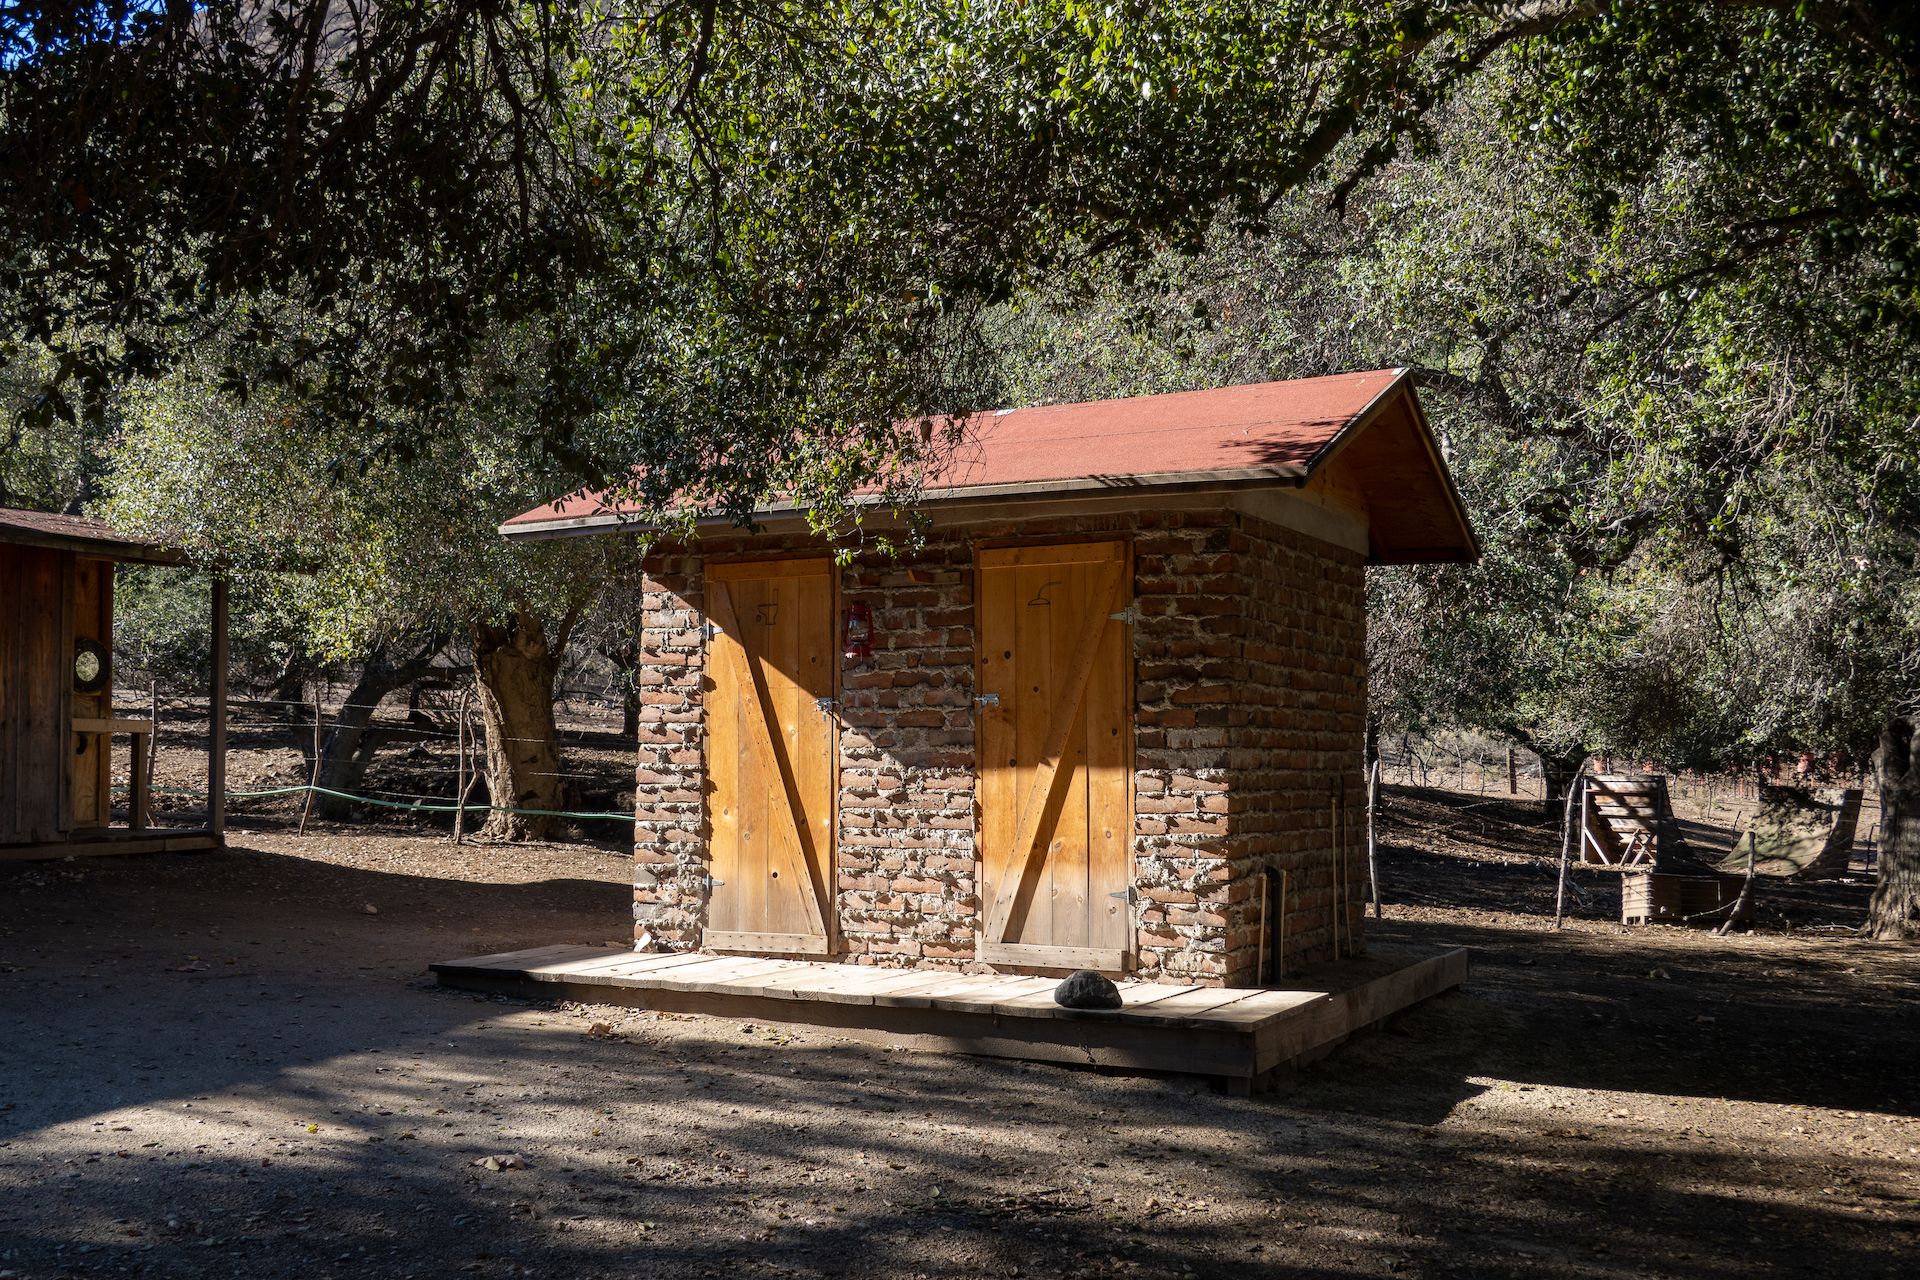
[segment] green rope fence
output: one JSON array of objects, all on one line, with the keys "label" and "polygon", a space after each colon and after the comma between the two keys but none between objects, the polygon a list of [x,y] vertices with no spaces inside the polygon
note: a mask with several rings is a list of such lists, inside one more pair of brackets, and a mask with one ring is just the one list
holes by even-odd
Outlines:
[{"label": "green rope fence", "polygon": [[[368,797],[305,784],[261,790],[224,792],[227,799],[263,798],[286,795],[312,793],[379,807],[417,812],[450,813],[461,811],[485,813],[498,812],[527,816],[553,816],[583,820],[612,820],[632,823],[634,814],[529,809],[483,804],[442,804],[408,803]],[[152,793],[206,799],[208,792],[178,787],[154,787]],[[114,793],[125,794],[130,788],[116,785]]]}]

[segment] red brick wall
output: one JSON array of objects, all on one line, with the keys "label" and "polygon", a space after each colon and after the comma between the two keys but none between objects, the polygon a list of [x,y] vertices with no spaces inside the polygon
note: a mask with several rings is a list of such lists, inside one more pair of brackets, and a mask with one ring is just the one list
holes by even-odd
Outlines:
[{"label": "red brick wall", "polygon": [[[1232,511],[1146,512],[982,524],[933,531],[924,550],[903,560],[862,554],[843,571],[843,595],[872,607],[877,633],[873,658],[842,669],[836,905],[845,958],[858,963],[963,966],[972,961],[978,903],[974,875],[973,544],[1062,536],[1129,537],[1134,541],[1136,622],[1132,629],[1137,693],[1135,850],[1139,976],[1207,982],[1254,982],[1262,919],[1251,875],[1263,865],[1289,869],[1288,942],[1296,966],[1330,955],[1331,868],[1326,827],[1330,789],[1359,783],[1364,709],[1364,602],[1362,558]],[[672,549],[649,557],[643,640],[641,743],[637,775],[635,926],[670,946],[698,946],[705,879],[700,556],[818,549],[816,544],[732,535],[702,541],[698,556]]]},{"label": "red brick wall", "polygon": [[[1229,710],[1230,825],[1229,972],[1233,985],[1257,981],[1260,937],[1268,915],[1258,871],[1285,872],[1285,939],[1281,965],[1289,971],[1332,958],[1337,938],[1341,955],[1360,951],[1365,876],[1364,745],[1366,705],[1365,558],[1247,516],[1232,538],[1243,646]],[[1278,900],[1279,887],[1266,886],[1270,899]]]}]

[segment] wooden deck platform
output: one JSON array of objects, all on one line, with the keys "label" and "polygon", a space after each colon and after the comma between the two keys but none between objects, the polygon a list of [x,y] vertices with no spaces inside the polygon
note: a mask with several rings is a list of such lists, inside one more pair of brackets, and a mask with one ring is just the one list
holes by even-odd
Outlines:
[{"label": "wooden deck platform", "polygon": [[641,954],[609,947],[561,945],[436,963],[430,967],[443,985],[535,999],[560,999],[832,1028],[849,1037],[907,1048],[1220,1077],[1234,1093],[1261,1086],[1279,1071],[1322,1056],[1352,1034],[1464,981],[1468,964],[1465,950],[1415,953],[1379,948],[1366,958],[1326,965],[1286,988],[1230,989],[1133,982],[1119,984],[1125,1007],[1116,1011],[1067,1011],[1052,1002],[1057,979],[1011,975],[974,975],[695,953]]}]

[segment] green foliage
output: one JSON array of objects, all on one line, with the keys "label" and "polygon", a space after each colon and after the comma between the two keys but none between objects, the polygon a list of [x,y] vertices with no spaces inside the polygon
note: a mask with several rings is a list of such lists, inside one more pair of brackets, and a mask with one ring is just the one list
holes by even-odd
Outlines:
[{"label": "green foliage", "polygon": [[[491,519],[551,488],[616,479],[653,509],[744,514],[777,491],[840,523],[864,487],[904,503],[950,442],[925,416],[977,406],[990,388],[989,349],[1029,341],[1055,352],[1005,384],[1058,397],[1386,363],[1417,365],[1490,536],[1489,562],[1440,584],[1407,574],[1379,590],[1478,614],[1385,664],[1402,704],[1522,708],[1518,730],[1566,745],[1654,741],[1644,709],[1682,701],[1669,751],[1855,745],[1868,706],[1912,693],[1915,372],[1920,49],[1893,0],[1572,0],[1522,5],[1283,3],[660,3],[638,14],[536,1],[383,4],[365,25],[337,6],[298,0],[283,6],[25,3],[0,15],[0,302],[1,359],[50,361],[21,456],[83,457],[88,442],[46,435],[61,421],[108,421],[123,381],[139,379],[114,508],[238,566],[304,562],[335,649],[392,623],[396,601],[423,618],[468,615],[550,590],[549,554],[493,546]],[[1078,283],[1107,298],[1091,318],[1041,322],[985,310]],[[35,491],[71,487],[56,461]]]},{"label": "green foliage", "polygon": [[[10,6],[0,24],[0,287],[0,334],[49,347],[57,366],[29,421],[106,413],[120,379],[154,376],[221,334],[245,357],[214,371],[232,393],[280,385],[399,457],[428,446],[449,407],[492,394],[488,373],[528,379],[521,432],[581,480],[625,479],[654,506],[689,499],[739,517],[768,492],[790,492],[835,520],[867,485],[906,498],[946,441],[896,423],[973,405],[980,380],[972,313],[1081,266],[1201,244],[1219,219],[1236,231],[1260,227],[1286,193],[1331,174],[1337,199],[1382,166],[1431,148],[1444,107],[1494,65],[1528,78],[1504,117],[1563,157],[1562,192],[1599,232],[1646,175],[1717,157],[1715,199],[1688,206],[1703,232],[1644,287],[1677,289],[1791,240],[1884,260],[1890,283],[1870,305],[1908,315],[1915,238],[1908,233],[1915,51],[1893,5],[1667,1],[1522,5],[1176,2],[1121,5],[878,0],[758,5],[669,0],[638,13],[533,1],[381,4],[374,19],[314,0],[267,6],[67,2]],[[488,365],[503,330],[522,337],[531,358],[506,372]]]},{"label": "green foliage", "polygon": [[607,558],[619,554],[617,542],[509,544],[495,533],[497,522],[537,501],[555,479],[523,457],[508,403],[449,415],[444,431],[405,458],[373,451],[360,430],[332,422],[286,393],[263,392],[242,402],[223,395],[202,366],[128,388],[105,513],[123,526],[186,548],[197,560],[226,567],[236,583],[236,598],[250,598],[271,616],[296,616],[313,656],[324,661],[355,658],[382,640],[465,628],[522,610],[557,618],[583,607]]},{"label": "green foliage", "polygon": [[1676,291],[1655,285],[1694,268],[1701,242],[1717,240],[1726,172],[1673,154],[1594,217],[1581,185],[1591,159],[1502,128],[1541,94],[1538,68],[1503,57],[1431,121],[1431,148],[1348,189],[1345,217],[1327,214],[1322,191],[1282,202],[1260,237],[1219,228],[1205,249],[1021,300],[992,319],[1009,402],[1127,394],[1384,365],[1412,366],[1488,550],[1480,565],[1380,572],[1372,579],[1376,714],[1398,725],[1469,724],[1501,733],[1569,765],[1592,749],[1706,766],[1797,749],[1864,754],[1888,708],[1919,693],[1920,545],[1919,371],[1904,321],[1873,301],[1887,297],[1885,259],[1811,238],[1785,240]]},{"label": "green foliage", "polygon": [[[125,682],[155,681],[168,692],[204,693],[210,680],[212,649],[210,585],[206,573],[192,569],[127,564],[116,573],[114,646],[119,663],[116,679]],[[241,578],[230,591],[229,655],[237,679],[272,686],[286,671],[304,675],[310,664],[308,644],[313,624],[297,591],[286,591],[273,578],[254,575]]]},{"label": "green foliage", "polygon": [[55,373],[56,362],[43,347],[22,346],[11,359],[0,359],[0,470],[0,506],[59,511],[73,509],[95,495],[99,475],[104,468],[108,423],[90,419],[56,420],[30,430],[26,416],[46,392],[48,381]]}]

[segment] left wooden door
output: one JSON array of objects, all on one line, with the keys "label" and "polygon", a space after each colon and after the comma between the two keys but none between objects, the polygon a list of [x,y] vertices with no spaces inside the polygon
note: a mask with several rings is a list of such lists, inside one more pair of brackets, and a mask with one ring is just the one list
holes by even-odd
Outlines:
[{"label": "left wooden door", "polygon": [[74,558],[71,553],[0,544],[0,843],[37,843],[63,839],[70,828],[69,798],[73,757],[70,721],[72,643],[68,611]]},{"label": "left wooden door", "polygon": [[709,565],[706,602],[713,629],[708,651],[710,686],[707,696],[711,882],[704,945],[716,950],[771,954],[827,954],[833,949],[833,803],[836,790],[836,600],[831,561],[821,558]]}]

